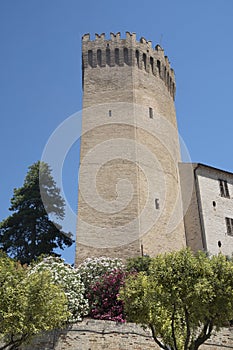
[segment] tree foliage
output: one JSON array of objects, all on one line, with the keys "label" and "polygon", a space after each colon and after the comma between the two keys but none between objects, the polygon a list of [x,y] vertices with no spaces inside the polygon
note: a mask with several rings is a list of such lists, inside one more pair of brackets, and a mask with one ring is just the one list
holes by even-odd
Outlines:
[{"label": "tree foliage", "polygon": [[28,268],[13,260],[1,253],[0,258],[0,338],[1,342],[0,349],[5,349],[10,350],[17,349],[22,344],[29,341],[32,337],[44,331],[52,330],[57,327],[61,327],[68,318],[69,314],[67,307],[67,299],[62,289],[53,283],[50,273],[46,271],[28,274]]},{"label": "tree foliage", "polygon": [[14,194],[11,200],[11,207],[8,209],[14,213],[0,223],[0,248],[11,256],[21,261],[21,263],[29,263],[42,254],[52,254],[56,248],[64,249],[64,247],[72,244],[71,234],[63,232],[61,226],[57,224],[55,225],[51,218],[63,219],[64,215],[64,202],[53,178],[48,164],[42,162],[38,162],[30,166],[24,182],[23,186],[14,190]]},{"label": "tree foliage", "polygon": [[144,255],[146,256],[141,256],[133,258],[129,258],[127,259],[126,270],[130,272],[145,272],[146,274],[148,273],[151,261],[152,258],[148,256]]},{"label": "tree foliage", "polygon": [[146,327],[151,328],[153,337],[156,343],[164,350],[197,350],[199,346],[209,339],[214,329],[216,330],[228,324],[233,317],[233,266],[232,262],[222,255],[215,256],[208,258],[204,253],[200,252],[195,255],[189,250],[183,250],[181,251],[164,254],[152,259],[150,265],[148,274],[141,272],[136,276],[132,276],[127,279],[125,285],[120,292],[120,298],[124,301],[125,309],[128,320],[141,324]]}]

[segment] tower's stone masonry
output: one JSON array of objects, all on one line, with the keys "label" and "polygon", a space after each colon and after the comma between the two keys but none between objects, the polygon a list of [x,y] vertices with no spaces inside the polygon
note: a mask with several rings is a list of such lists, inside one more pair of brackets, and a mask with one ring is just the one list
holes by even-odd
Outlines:
[{"label": "tower's stone masonry", "polygon": [[91,40],[89,34],[84,35],[82,42],[83,64],[83,126],[80,163],[76,265],[88,257],[105,255],[124,258],[146,254],[152,256],[164,251],[179,249],[185,245],[184,229],[180,191],[178,165],[180,154],[174,102],[176,86],[174,73],[162,48],[158,45],[153,49],[151,43],[143,38],[138,42],[135,34],[127,32],[124,39],[118,34],[112,34],[108,40],[104,34],[96,35],[95,40]]}]

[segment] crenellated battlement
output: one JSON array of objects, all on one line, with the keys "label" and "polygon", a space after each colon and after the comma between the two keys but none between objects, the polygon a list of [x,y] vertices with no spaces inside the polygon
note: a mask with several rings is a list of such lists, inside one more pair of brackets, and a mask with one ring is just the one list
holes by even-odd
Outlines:
[{"label": "crenellated battlement", "polygon": [[175,77],[174,70],[170,67],[170,63],[167,56],[164,55],[164,51],[159,44],[153,49],[151,42],[142,37],[137,42],[135,33],[126,32],[125,38],[121,38],[121,33],[119,32],[115,34],[110,32],[110,39],[106,38],[105,33],[99,34],[95,34],[95,39],[91,40],[90,33],[83,35],[82,40],[83,64],[83,69],[91,69],[99,67],[113,67],[117,66],[122,67],[127,66],[136,67],[155,77],[162,79],[173,99],[175,98],[175,92],[176,88],[175,83]]}]

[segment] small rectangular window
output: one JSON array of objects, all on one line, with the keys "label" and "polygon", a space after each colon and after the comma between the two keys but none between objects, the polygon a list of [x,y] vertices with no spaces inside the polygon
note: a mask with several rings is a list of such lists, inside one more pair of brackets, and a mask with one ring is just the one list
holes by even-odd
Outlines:
[{"label": "small rectangular window", "polygon": [[226,217],[225,219],[226,223],[227,233],[228,235],[233,236],[233,219],[231,218]]},{"label": "small rectangular window", "polygon": [[152,120],[153,116],[153,110],[150,106],[149,108],[149,116]]},{"label": "small rectangular window", "polygon": [[220,194],[221,196],[226,198],[230,198],[229,190],[228,188],[228,184],[226,180],[223,180],[219,179]]},{"label": "small rectangular window", "polygon": [[109,111],[109,117],[113,116],[112,115],[112,111],[110,109]]}]

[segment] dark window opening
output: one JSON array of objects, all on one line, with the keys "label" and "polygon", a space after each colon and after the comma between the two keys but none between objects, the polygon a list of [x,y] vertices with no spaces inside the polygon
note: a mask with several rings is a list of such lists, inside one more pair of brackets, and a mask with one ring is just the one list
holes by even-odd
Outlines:
[{"label": "dark window opening", "polygon": [[169,88],[171,89],[172,85],[172,80],[170,76]]},{"label": "dark window opening", "polygon": [[167,84],[166,78],[167,74],[166,67],[164,67],[164,79],[166,86]]},{"label": "dark window opening", "polygon": [[102,64],[102,53],[100,49],[98,49],[97,52],[97,65],[101,66]]},{"label": "dark window opening", "polygon": [[155,200],[155,208],[158,209],[159,209],[159,199],[157,197]]},{"label": "dark window opening", "polygon": [[159,60],[157,60],[157,67],[160,75],[161,71],[161,64]]},{"label": "dark window opening", "polygon": [[222,245],[221,241],[218,241],[218,246],[220,249]]},{"label": "dark window opening", "polygon": [[147,67],[147,58],[145,53],[143,53],[143,60],[145,71]]},{"label": "dark window opening", "polygon": [[123,53],[124,51],[124,63],[128,65],[129,63],[128,53],[128,49],[126,48],[125,47]]},{"label": "dark window opening", "polygon": [[216,203],[217,202],[213,201],[213,207],[216,207]]},{"label": "dark window opening", "polygon": [[119,65],[119,50],[117,47],[115,50],[115,64]]},{"label": "dark window opening", "polygon": [[219,179],[220,194],[221,196],[226,198],[230,198],[229,190],[228,188],[228,184],[226,180],[223,180]]},{"label": "dark window opening", "polygon": [[149,116],[152,120],[153,116],[153,110],[150,106],[149,108]]},{"label": "dark window opening", "polygon": [[112,111],[110,109],[109,111],[109,117],[113,116],[112,115]]},{"label": "dark window opening", "polygon": [[154,71],[154,62],[153,57],[150,57],[150,63],[152,74]]},{"label": "dark window opening", "polygon": [[140,51],[136,50],[136,53],[135,53],[137,65],[139,68],[139,52]]},{"label": "dark window opening", "polygon": [[92,68],[93,64],[93,54],[92,50],[88,50],[88,63]]},{"label": "dark window opening", "polygon": [[231,218],[226,217],[225,220],[226,221],[227,233],[228,235],[233,236],[233,219]]}]

